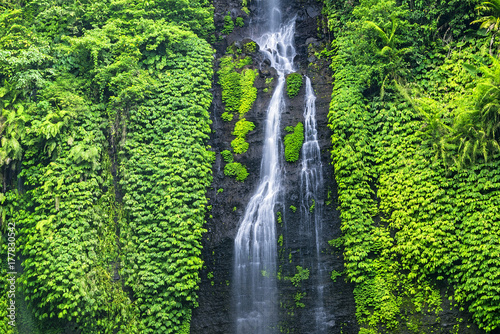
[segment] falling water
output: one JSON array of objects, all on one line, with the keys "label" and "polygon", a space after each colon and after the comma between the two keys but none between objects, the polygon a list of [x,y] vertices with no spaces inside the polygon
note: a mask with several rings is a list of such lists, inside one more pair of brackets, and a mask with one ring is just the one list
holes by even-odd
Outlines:
[{"label": "falling water", "polygon": [[296,54],[293,44],[295,28],[295,19],[280,27],[280,22],[274,21],[282,18],[276,1],[271,0],[262,5],[275,4],[267,12],[269,16],[269,25],[261,36],[253,38],[259,45],[261,51],[268,58],[278,74],[278,81],[267,111],[267,117],[265,127],[265,138],[261,163],[259,184],[248,204],[235,239],[234,282],[233,286],[236,306],[236,334],[268,334],[277,332],[277,293],[276,272],[277,250],[275,207],[282,188],[282,160],[280,152],[281,143],[280,138],[280,119],[284,106],[285,75],[293,71],[293,59]]},{"label": "falling water", "polygon": [[[301,182],[301,225],[308,233],[310,244],[315,245],[316,257],[312,263],[315,263],[313,270],[314,276],[316,279],[315,285],[316,289],[315,304],[315,318],[316,328],[314,333],[321,334],[327,332],[327,328],[333,324],[333,321],[326,311],[324,305],[324,295],[323,291],[328,279],[328,271],[322,267],[321,254],[321,249],[324,242],[322,239],[323,233],[322,234],[323,188],[323,182],[322,167],[320,149],[317,136],[316,117],[315,96],[310,79],[306,76],[306,91],[304,115],[304,143],[301,151],[302,159]],[[310,233],[314,230],[314,234]]]}]

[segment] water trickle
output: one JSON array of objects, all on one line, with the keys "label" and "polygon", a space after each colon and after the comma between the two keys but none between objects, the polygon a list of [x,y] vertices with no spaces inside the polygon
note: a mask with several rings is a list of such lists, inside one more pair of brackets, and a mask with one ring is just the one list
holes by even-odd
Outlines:
[{"label": "water trickle", "polygon": [[285,75],[293,71],[293,59],[296,53],[293,45],[295,26],[295,19],[278,28],[279,24],[276,20],[281,17],[276,1],[269,1],[266,5],[271,3],[275,5],[270,12],[270,21],[269,28],[260,36],[253,38],[259,45],[260,49],[269,60],[278,73],[278,82],[268,107],[265,128],[265,136],[258,187],[248,204],[235,239],[234,282],[233,287],[236,309],[236,334],[264,334],[277,333],[277,316],[278,310],[277,299],[276,265],[277,259],[276,218],[275,207],[282,190],[282,175],[283,171],[281,154],[280,123],[281,114],[284,108]]},{"label": "water trickle", "polygon": [[321,257],[321,250],[325,242],[322,229],[323,199],[324,194],[322,166],[320,149],[317,136],[316,111],[315,103],[316,97],[313,90],[310,79],[306,76],[306,91],[304,115],[304,141],[301,153],[302,157],[301,182],[301,224],[302,228],[309,237],[309,244],[315,245],[316,257],[310,261],[312,266],[315,290],[315,295],[313,299],[315,302],[315,310],[314,308],[316,328],[314,333],[319,334],[327,333],[327,330],[334,322],[331,315],[329,315],[324,305],[324,288],[329,279],[329,273],[327,269],[323,267],[323,263]]}]

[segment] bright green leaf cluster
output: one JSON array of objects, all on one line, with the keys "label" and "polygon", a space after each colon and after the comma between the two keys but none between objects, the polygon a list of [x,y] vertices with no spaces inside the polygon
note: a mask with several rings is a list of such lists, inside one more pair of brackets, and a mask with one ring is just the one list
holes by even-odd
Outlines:
[{"label": "bright green leaf cluster", "polygon": [[248,142],[246,142],[246,135],[255,128],[254,122],[247,121],[244,117],[235,123],[235,130],[231,133],[237,137],[230,143],[235,154],[241,154],[247,151],[249,146]]},{"label": "bright green leaf cluster", "polygon": [[231,151],[227,150],[225,150],[221,152],[221,154],[223,159],[226,163],[230,163],[233,162],[234,159],[232,154]]},{"label": "bright green leaf cluster", "polygon": [[285,155],[286,161],[290,162],[294,162],[298,160],[299,156],[304,140],[304,125],[300,122],[294,127],[287,127],[286,130],[293,133],[287,134],[284,139],[285,151]]},{"label": "bright green leaf cluster", "polygon": [[223,112],[221,116],[221,117],[223,120],[224,121],[229,122],[233,120],[234,116],[234,114],[226,112]]},{"label": "bright green leaf cluster", "polygon": [[238,162],[230,162],[232,163],[227,163],[225,167],[224,168],[224,174],[227,176],[235,177],[236,179],[237,180],[242,182],[247,178],[249,174],[245,166]]},{"label": "bright green leaf cluster", "polygon": [[232,20],[230,12],[228,12],[226,16],[224,18],[224,24],[223,28],[221,32],[223,35],[227,35],[231,33],[234,29],[234,21]]},{"label": "bright green leaf cluster", "polygon": [[291,98],[297,96],[302,86],[303,78],[302,80],[302,75],[299,73],[290,73],[286,78],[286,85],[287,95]]}]

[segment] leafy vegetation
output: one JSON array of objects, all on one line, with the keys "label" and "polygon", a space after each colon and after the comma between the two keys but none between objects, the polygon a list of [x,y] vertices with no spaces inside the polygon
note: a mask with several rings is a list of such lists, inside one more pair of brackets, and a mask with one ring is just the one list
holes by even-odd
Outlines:
[{"label": "leafy vegetation", "polygon": [[219,83],[222,88],[222,99],[225,104],[226,112],[232,112],[237,111],[242,115],[249,111],[253,105],[257,95],[257,90],[254,86],[254,82],[258,71],[246,68],[240,71],[241,73],[237,71],[246,66],[251,64],[251,58],[243,55],[237,57],[233,55],[228,55],[223,57],[220,62],[220,68],[218,72],[219,78]]},{"label": "leafy vegetation", "polygon": [[299,73],[290,73],[286,78],[286,85],[287,95],[291,98],[297,96],[302,86],[302,80],[303,82],[302,75]]},{"label": "leafy vegetation", "polygon": [[234,153],[239,154],[246,152],[248,149],[249,145],[246,141],[246,135],[255,128],[254,123],[246,120],[247,119],[241,118],[235,125],[235,130],[231,133],[237,137],[231,142]]},{"label": "leafy vegetation", "polygon": [[245,44],[244,44],[243,48],[243,52],[247,54],[256,52],[257,48],[257,44],[254,42],[252,41]]},{"label": "leafy vegetation", "polygon": [[234,117],[234,114],[226,112],[223,112],[221,116],[222,120],[228,122],[232,121]]},{"label": "leafy vegetation", "polygon": [[233,162],[233,158],[234,159],[232,154],[231,151],[227,150],[225,150],[221,152],[222,157],[225,162],[229,163]]},{"label": "leafy vegetation", "polygon": [[230,162],[232,163],[227,163],[224,168],[224,174],[227,176],[232,176],[236,178],[236,180],[243,182],[248,176],[249,174],[245,166],[238,162]]},{"label": "leafy vegetation", "polygon": [[295,162],[299,159],[299,155],[304,141],[304,125],[299,121],[295,127],[287,127],[285,130],[290,133],[286,135],[284,139],[285,151],[285,155],[286,161],[291,162]]},{"label": "leafy vegetation", "polygon": [[[500,326],[499,310],[496,302],[500,280],[492,273],[498,271],[500,263],[491,257],[500,252],[500,244],[490,236],[498,235],[499,217],[491,211],[498,199],[497,171],[500,163],[497,145],[497,59],[489,57],[489,50],[497,47],[499,41],[486,35],[483,30],[468,31],[471,21],[481,23],[489,20],[473,17],[473,2],[428,2],[361,1],[357,4],[336,2],[325,0],[325,13],[329,19],[329,27],[337,37],[323,54],[331,54],[334,84],[329,120],[332,131],[332,156],[338,188],[343,235],[339,242],[344,247],[345,275],[355,286],[356,314],[363,334],[385,331],[427,332],[419,318],[422,314],[439,322],[443,306],[442,297],[450,298],[454,307],[469,311],[474,322],[488,333]],[[448,295],[441,295],[438,288],[444,284],[449,286]]]},{"label": "leafy vegetation", "polygon": [[244,19],[241,17],[237,17],[235,21],[235,25],[239,27],[243,27],[244,25]]},{"label": "leafy vegetation", "polygon": [[[188,333],[192,307],[196,306],[197,273],[201,267],[200,244],[206,202],[205,189],[210,184],[212,155],[205,145],[210,130],[208,108],[211,104],[212,48],[205,40],[213,31],[213,8],[205,1],[184,1],[162,0],[154,2],[127,1],[126,5],[109,2],[48,1],[10,2],[0,5],[0,135],[2,139],[0,158],[2,189],[1,196],[2,260],[6,254],[5,234],[8,223],[16,223],[17,260],[23,259],[23,273],[18,276],[17,285],[28,301],[36,321],[36,330],[42,333],[59,332],[70,322],[76,324],[83,333]],[[5,273],[2,268],[0,305],[6,304]],[[0,328],[5,329],[7,317],[1,317]],[[19,312],[32,312],[21,307]]]},{"label": "leafy vegetation", "polygon": [[223,28],[221,32],[223,35],[227,35],[231,33],[234,29],[234,22],[232,19],[230,12],[228,12],[226,16],[224,18],[224,24]]},{"label": "leafy vegetation", "polygon": [[[231,141],[231,146],[235,154],[243,154],[249,149],[249,143],[245,141],[247,134],[255,128],[254,123],[245,119],[244,116],[252,107],[257,95],[257,89],[253,86],[259,70],[248,68],[252,63],[252,58],[246,54],[255,51],[256,43],[250,42],[239,48],[233,45],[229,47],[226,56],[222,57],[219,69],[217,73],[219,77],[219,83],[222,89],[222,99],[225,105],[225,111],[222,115],[223,120],[227,121],[231,121],[234,115],[233,112],[238,112],[239,118],[232,133],[236,138]],[[224,175],[234,177],[239,181],[244,181],[249,174],[246,167],[239,162],[233,162],[233,157],[229,158],[230,151],[222,151],[224,160],[227,164],[224,168]]]}]

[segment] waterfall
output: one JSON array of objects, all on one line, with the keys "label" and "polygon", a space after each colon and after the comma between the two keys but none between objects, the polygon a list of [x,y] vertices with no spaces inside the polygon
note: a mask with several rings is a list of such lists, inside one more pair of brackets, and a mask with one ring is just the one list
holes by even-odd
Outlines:
[{"label": "waterfall", "polygon": [[334,323],[330,315],[327,314],[324,304],[324,295],[323,290],[329,279],[329,273],[327,269],[323,267],[321,259],[321,249],[324,244],[322,227],[323,199],[324,194],[321,155],[317,136],[315,96],[310,79],[306,76],[306,91],[304,115],[304,143],[301,151],[302,161],[302,166],[300,178],[301,214],[301,226],[308,236],[309,244],[315,245],[315,259],[310,260],[315,279],[314,285],[316,289],[314,298],[315,302],[315,317],[316,329],[313,333],[322,334],[327,332],[327,328]]},{"label": "waterfall", "polygon": [[293,59],[296,54],[293,43],[295,28],[295,19],[282,26],[276,20],[281,20],[281,15],[275,0],[267,2],[263,5],[268,6],[271,2],[275,6],[268,10],[269,20],[268,26],[262,34],[254,39],[259,45],[261,51],[269,60],[278,73],[278,81],[267,111],[267,116],[265,126],[265,136],[261,163],[259,183],[245,210],[235,240],[234,277],[233,289],[235,298],[236,328],[236,334],[265,334],[278,332],[277,327],[278,301],[276,275],[277,249],[276,228],[276,216],[275,207],[282,189],[282,175],[283,171],[280,132],[280,120],[284,105],[285,75],[293,71]]}]

